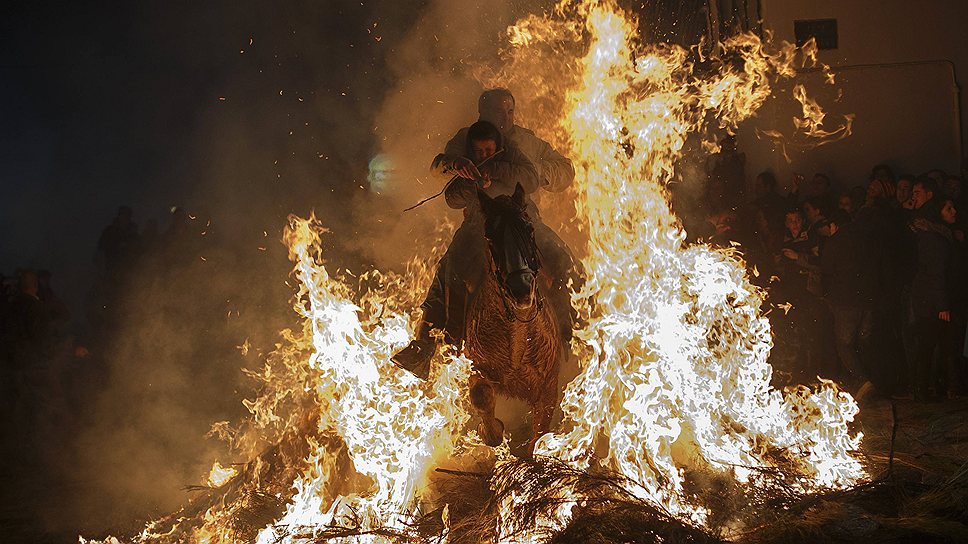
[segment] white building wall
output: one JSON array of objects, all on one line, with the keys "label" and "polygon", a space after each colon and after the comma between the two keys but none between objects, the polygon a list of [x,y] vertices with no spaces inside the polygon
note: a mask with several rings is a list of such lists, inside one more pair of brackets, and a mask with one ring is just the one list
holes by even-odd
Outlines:
[{"label": "white building wall", "polygon": [[741,149],[747,153],[747,173],[750,178],[763,169],[772,169],[785,186],[794,172],[808,175],[825,171],[842,190],[865,182],[872,166],[883,162],[892,166],[896,173],[919,173],[935,167],[954,173],[960,170],[966,126],[963,121],[968,104],[967,96],[959,95],[956,79],[968,79],[968,40],[964,37],[968,24],[968,0],[810,0],[760,0],[764,28],[773,32],[775,40],[794,41],[794,20],[837,19],[838,49],[821,51],[819,59],[835,68],[836,85],[825,86],[819,73],[803,73],[798,78],[829,113],[830,120],[835,122],[841,114],[854,113],[854,135],[842,141],[811,149],[803,148],[804,138],[792,139],[787,147],[788,163],[779,148],[756,135],[764,130],[777,129],[786,134],[793,133],[792,117],[800,111],[800,105],[790,96],[791,84],[778,87],[774,96],[756,118],[743,125],[738,136]]}]

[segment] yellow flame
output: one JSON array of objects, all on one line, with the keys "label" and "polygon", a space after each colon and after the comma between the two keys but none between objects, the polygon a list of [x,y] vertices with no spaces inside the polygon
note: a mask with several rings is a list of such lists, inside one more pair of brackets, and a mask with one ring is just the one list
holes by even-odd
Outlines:
[{"label": "yellow flame", "polygon": [[819,139],[818,146],[845,138],[852,133],[852,124],[854,116],[850,114],[845,116],[844,124],[831,131],[823,129],[825,114],[821,106],[814,100],[808,97],[805,89],[802,84],[797,84],[794,88],[793,92],[795,99],[802,105],[802,117],[794,119],[795,127],[810,137]]},{"label": "yellow flame", "polygon": [[212,487],[220,487],[233,477],[239,473],[233,466],[226,467],[222,467],[218,461],[215,461],[208,477],[208,484]]},{"label": "yellow flame", "polygon": [[[751,483],[776,449],[788,449],[808,487],[840,487],[865,476],[852,454],[861,440],[846,427],[858,410],[852,398],[827,380],[818,389],[773,390],[767,357],[772,346],[769,323],[760,310],[764,294],[747,280],[738,252],[684,243],[685,234],[669,206],[667,188],[688,135],[712,125],[730,131],[754,113],[772,93],[771,80],[793,77],[797,49],[787,43],[773,51],[752,35],[737,35],[716,46],[710,57],[670,45],[642,46],[635,37],[636,20],[607,0],[580,3],[562,2],[550,16],[530,16],[510,29],[506,61],[527,77],[534,93],[554,90],[548,111],[562,111],[561,122],[542,127],[556,144],[568,149],[576,166],[578,210],[589,241],[582,254],[589,280],[573,300],[587,321],[575,336],[583,370],[564,390],[562,430],[542,436],[535,450],[579,468],[603,465],[637,482],[633,493],[702,523],[706,511],[682,493],[687,469],[713,470]],[[313,406],[305,467],[294,481],[284,514],[258,534],[259,543],[315,540],[324,528],[388,528],[405,532],[429,470],[447,456],[479,444],[465,429],[469,417],[464,392],[472,363],[452,350],[436,356],[428,383],[394,366],[388,357],[412,337],[410,314],[419,304],[436,259],[413,262],[405,275],[375,272],[359,279],[370,287],[357,289],[328,272],[322,259],[321,224],[316,220],[291,217],[285,237],[300,285],[294,308],[304,318],[303,330],[287,331],[261,373],[250,374],[265,386],[262,395],[244,403],[253,415],[240,449],[275,443],[286,433],[307,426],[305,405]],[[232,542],[229,509],[212,506],[190,534],[195,542]],[[822,132],[823,111],[798,91],[805,125],[796,127],[811,136],[842,137],[844,132]],[[574,505],[566,503],[539,523],[554,529],[567,520]],[[137,541],[175,539],[176,528],[160,536],[151,523]],[[499,522],[494,541],[528,541],[528,535],[510,536]],[[518,494],[500,507],[508,510],[529,497]],[[807,48],[804,62],[815,62],[815,49]],[[355,541],[380,541],[379,537],[358,535]],[[509,73],[498,69],[490,77]]]},{"label": "yellow flame", "polygon": [[[321,491],[330,485],[331,474],[324,466],[332,460],[318,450],[313,465],[318,469],[295,483],[296,498],[278,525],[323,527],[351,517],[353,526],[408,529],[406,513],[412,509],[415,495],[433,464],[452,452],[468,416],[462,399],[471,361],[451,352],[437,360],[428,383],[396,367],[388,357],[411,338],[408,315],[390,310],[381,316],[363,313],[363,308],[386,310],[386,303],[367,299],[357,304],[347,286],[331,278],[319,258],[321,226],[314,218],[307,220],[291,217],[286,239],[301,287],[297,309],[311,326],[313,351],[307,363],[315,373],[315,398],[319,405],[319,433],[341,437],[356,472],[370,479],[371,485],[324,505]],[[260,533],[259,542],[279,542],[277,531],[271,527]]]},{"label": "yellow flame", "polygon": [[[819,391],[796,390],[785,395],[769,386],[772,370],[766,361],[772,343],[768,321],[761,314],[762,294],[744,277],[744,266],[736,254],[703,246],[685,247],[683,231],[668,205],[666,188],[688,132],[700,129],[710,116],[726,128],[750,117],[770,94],[770,77],[792,74],[790,46],[770,54],[752,34],[725,40],[719,55],[742,58],[742,62],[723,62],[713,74],[696,77],[687,51],[673,46],[635,48],[634,19],[606,1],[576,5],[575,14],[585,22],[590,45],[581,63],[581,83],[570,93],[566,123],[571,135],[571,156],[578,159],[583,214],[590,239],[584,266],[591,276],[577,302],[592,301],[595,311],[578,335],[586,346],[582,373],[567,387],[562,404],[565,431],[543,436],[536,450],[583,468],[600,462],[639,483],[637,494],[701,522],[702,506],[688,503],[681,493],[685,469],[695,467],[734,472],[741,481],[752,477],[751,468],[768,466],[767,445],[799,452],[800,470],[818,486],[843,486],[864,475],[860,465],[849,453],[859,445],[860,436],[851,437],[846,426],[858,410],[852,399],[827,381]],[[689,460],[676,459],[677,448],[696,453]]]}]

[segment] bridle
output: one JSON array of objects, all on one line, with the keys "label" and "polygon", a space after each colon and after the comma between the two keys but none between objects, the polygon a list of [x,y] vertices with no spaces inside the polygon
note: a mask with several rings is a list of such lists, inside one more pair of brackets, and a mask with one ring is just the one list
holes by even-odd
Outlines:
[{"label": "bridle", "polygon": [[[537,274],[541,267],[540,253],[535,242],[533,228],[524,228],[531,226],[526,213],[521,209],[518,219],[521,225],[512,223],[503,230],[506,235],[509,231],[516,248],[521,249],[524,267],[504,274],[501,265],[495,257],[495,242],[488,237],[489,259],[491,263],[491,273],[494,274],[500,287],[502,301],[508,322],[532,323],[542,311],[544,303],[544,298],[537,286]],[[507,277],[523,271],[530,271],[534,276],[534,280],[531,285],[532,295],[535,299],[533,315],[525,319],[519,318],[509,302],[513,297],[507,284]],[[509,243],[509,237],[505,235],[503,240],[505,244]],[[504,217],[511,214],[503,213]]]},{"label": "bridle", "polygon": [[[507,320],[510,322],[518,321],[525,324],[533,322],[543,309],[544,299],[537,287],[533,287],[533,291],[537,291],[537,295],[534,307],[534,313],[530,318],[526,319],[518,318],[508,301],[508,293],[502,293],[502,301],[505,308]],[[502,285],[502,290],[506,290]]]}]

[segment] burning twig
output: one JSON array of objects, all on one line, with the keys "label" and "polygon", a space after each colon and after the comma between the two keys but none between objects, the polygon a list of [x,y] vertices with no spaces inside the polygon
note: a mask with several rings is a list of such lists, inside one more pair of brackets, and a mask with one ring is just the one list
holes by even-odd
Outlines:
[{"label": "burning twig", "polygon": [[462,471],[440,468],[436,468],[435,472],[452,475],[466,477],[474,478],[486,481],[490,479],[491,475],[490,474],[475,472]]}]

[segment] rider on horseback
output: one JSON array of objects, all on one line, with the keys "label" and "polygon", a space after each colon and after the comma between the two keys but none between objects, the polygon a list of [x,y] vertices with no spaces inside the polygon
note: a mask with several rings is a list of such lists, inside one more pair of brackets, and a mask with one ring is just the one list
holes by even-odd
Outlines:
[{"label": "rider on horseback", "polygon": [[[444,193],[449,207],[465,209],[465,218],[446,253],[441,260],[426,299],[422,306],[424,314],[417,330],[416,338],[392,358],[398,365],[425,378],[429,368],[429,361],[436,349],[436,343],[429,333],[433,329],[443,330],[446,342],[457,344],[463,339],[468,294],[476,289],[484,268],[484,243],[482,218],[478,206],[477,191],[481,190],[489,196],[511,195],[518,183],[528,195],[541,187],[561,189],[564,180],[566,187],[575,174],[570,162],[529,131],[513,124],[513,98],[505,89],[484,92],[479,103],[482,120],[459,132],[455,139],[464,136],[464,151],[456,159],[444,153],[435,160],[435,165],[443,165],[445,170],[458,175]],[[567,284],[568,279],[576,279],[574,261],[567,247],[555,232],[541,222],[537,209],[529,197],[526,207],[534,225],[536,241],[542,258],[555,280],[550,290],[549,299],[558,316],[564,338],[570,338],[573,318]],[[486,115],[495,118],[513,134],[517,133],[533,152],[544,157],[540,171],[532,160],[510,139],[505,138],[498,126],[484,119]],[[452,154],[454,140],[450,141],[446,150]],[[545,145],[536,145],[534,139]]]}]

